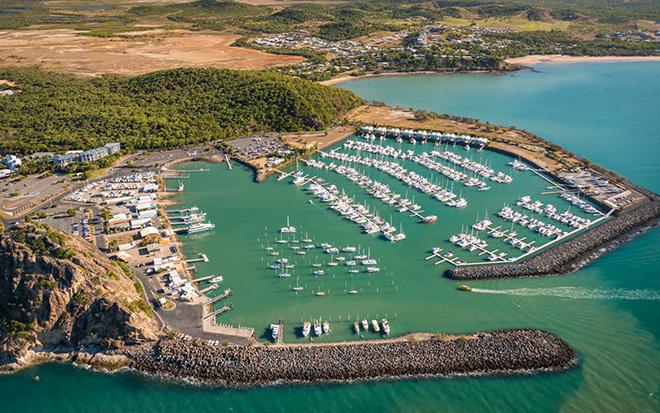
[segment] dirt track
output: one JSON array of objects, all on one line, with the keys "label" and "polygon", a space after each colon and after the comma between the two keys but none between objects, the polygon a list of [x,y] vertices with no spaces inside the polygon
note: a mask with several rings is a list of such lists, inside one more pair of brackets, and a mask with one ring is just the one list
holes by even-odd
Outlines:
[{"label": "dirt track", "polygon": [[133,75],[159,70],[181,67],[214,67],[238,69],[258,69],[293,64],[302,61],[302,57],[275,55],[254,50],[230,46],[238,36],[233,34],[221,34],[209,32],[191,32],[183,30],[164,31],[156,30],[129,33],[125,36],[106,38],[85,36],[72,30],[56,30],[0,31],[0,64],[9,65],[31,66],[36,65],[48,69],[90,76],[112,73],[112,74]]}]

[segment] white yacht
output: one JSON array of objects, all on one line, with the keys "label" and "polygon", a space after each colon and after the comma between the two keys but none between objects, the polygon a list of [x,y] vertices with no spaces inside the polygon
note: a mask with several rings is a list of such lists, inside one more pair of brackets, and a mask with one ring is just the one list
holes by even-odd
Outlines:
[{"label": "white yacht", "polygon": [[280,233],[296,233],[296,227],[291,225],[290,224],[289,218],[287,215],[287,225],[283,227],[280,228]]}]

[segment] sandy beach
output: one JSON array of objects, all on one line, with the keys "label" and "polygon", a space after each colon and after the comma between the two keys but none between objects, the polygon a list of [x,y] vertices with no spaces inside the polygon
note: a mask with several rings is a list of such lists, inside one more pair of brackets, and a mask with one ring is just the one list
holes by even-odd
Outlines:
[{"label": "sandy beach", "polygon": [[660,56],[580,56],[558,55],[529,55],[524,57],[505,59],[506,64],[531,65],[542,63],[576,63],[599,62],[626,62],[649,61],[660,61]]},{"label": "sandy beach", "polygon": [[373,73],[357,76],[346,75],[319,82],[320,84],[327,85],[333,85],[359,79],[367,78],[390,77],[410,76],[431,75],[448,75],[453,74],[476,73],[489,73],[496,74],[507,73],[503,71],[474,70],[472,71],[426,71],[404,72]]}]

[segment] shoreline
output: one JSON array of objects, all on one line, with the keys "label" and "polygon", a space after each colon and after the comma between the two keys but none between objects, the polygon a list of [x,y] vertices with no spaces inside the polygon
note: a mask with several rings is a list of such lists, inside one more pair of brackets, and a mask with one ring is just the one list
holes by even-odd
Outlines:
[{"label": "shoreline", "polygon": [[437,76],[444,75],[467,74],[483,74],[502,75],[522,69],[520,68],[510,68],[512,69],[498,70],[470,70],[462,71],[458,70],[454,71],[426,71],[404,72],[396,72],[370,73],[357,76],[345,75],[329,79],[324,81],[318,83],[328,86],[344,83],[356,80],[369,78],[392,77],[421,76]]},{"label": "shoreline", "polygon": [[630,62],[653,61],[660,61],[660,56],[582,56],[560,55],[528,55],[526,56],[506,59],[504,63],[516,65],[534,65],[544,63],[560,63],[564,64],[575,63],[587,63],[610,62]]},{"label": "shoreline", "polygon": [[660,56],[582,56],[560,55],[529,55],[515,58],[508,58],[503,61],[508,67],[498,70],[467,70],[445,71],[426,71],[370,73],[358,76],[341,75],[318,83],[329,86],[345,83],[361,79],[387,77],[422,76],[451,75],[462,74],[489,74],[497,76],[503,75],[521,70],[534,70],[534,65],[541,64],[553,64],[588,63],[611,62],[629,62],[660,61]]},{"label": "shoreline", "polygon": [[323,346],[309,345],[258,346],[250,347],[211,347],[200,341],[187,341],[176,339],[162,340],[151,348],[139,348],[125,354],[134,361],[129,368],[137,373],[163,380],[230,388],[312,383],[352,382],[379,380],[394,380],[415,378],[531,374],[563,371],[576,365],[578,361],[576,350],[553,333],[532,329],[516,329],[478,333],[468,336],[447,336],[423,333],[370,342],[327,343]]}]

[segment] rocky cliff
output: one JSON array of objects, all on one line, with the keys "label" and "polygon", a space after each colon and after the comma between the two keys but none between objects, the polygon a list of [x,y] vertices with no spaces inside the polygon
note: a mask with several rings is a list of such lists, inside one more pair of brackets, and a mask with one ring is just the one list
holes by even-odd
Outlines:
[{"label": "rocky cliff", "polygon": [[126,345],[139,344],[157,339],[157,326],[152,318],[149,306],[143,299],[137,283],[116,264],[109,260],[95,248],[82,240],[66,235],[41,224],[25,223],[12,228],[0,236],[0,360],[6,362],[19,360],[32,350],[47,349],[77,349],[82,347],[101,350],[120,349]]}]

